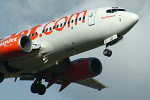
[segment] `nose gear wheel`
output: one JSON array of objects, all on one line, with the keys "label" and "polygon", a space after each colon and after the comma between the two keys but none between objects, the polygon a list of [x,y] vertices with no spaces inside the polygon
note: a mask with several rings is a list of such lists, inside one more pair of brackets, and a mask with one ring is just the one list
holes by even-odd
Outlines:
[{"label": "nose gear wheel", "polygon": [[112,51],[109,49],[105,49],[103,52],[104,55],[108,57],[110,57],[112,55]]}]

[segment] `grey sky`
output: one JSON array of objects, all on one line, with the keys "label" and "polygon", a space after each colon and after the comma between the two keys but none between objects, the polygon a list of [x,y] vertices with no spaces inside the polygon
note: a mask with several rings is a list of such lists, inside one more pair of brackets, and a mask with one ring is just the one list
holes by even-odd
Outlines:
[{"label": "grey sky", "polygon": [[149,92],[150,92],[150,60],[149,62],[150,56],[150,50],[149,52],[150,47],[149,42],[150,44],[150,35],[149,31],[150,23],[149,17],[150,18],[150,0],[6,0],[0,0],[0,36],[2,37],[20,31],[24,30],[29,28],[29,26],[33,26],[47,22],[56,18],[64,16],[77,11],[81,11],[87,9],[108,6],[118,6],[124,8],[128,11],[138,14],[140,18],[139,22],[135,26],[123,39],[125,40],[111,47],[113,54],[111,58],[104,57],[102,53],[105,47],[103,46],[93,50],[71,57],[72,60],[82,57],[96,57],[101,60],[103,66],[103,70],[102,74],[95,78],[109,87],[99,92],[99,91],[75,84],[72,84],[60,93],[58,92],[60,87],[59,85],[54,85],[48,89],[45,95],[41,96],[35,95],[30,92],[30,86],[33,82],[16,81],[18,82],[14,83],[14,79],[10,79],[4,80],[4,82],[0,84],[0,99],[3,100],[17,99],[18,100],[35,100],[33,99],[40,100],[149,100],[150,98]]}]

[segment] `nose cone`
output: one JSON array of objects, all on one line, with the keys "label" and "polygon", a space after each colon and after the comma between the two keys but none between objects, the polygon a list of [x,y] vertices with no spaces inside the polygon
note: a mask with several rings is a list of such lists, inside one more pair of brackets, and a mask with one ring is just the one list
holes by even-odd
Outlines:
[{"label": "nose cone", "polygon": [[131,25],[135,25],[138,21],[139,20],[139,16],[133,13],[130,13],[129,15],[131,23]]},{"label": "nose cone", "polygon": [[139,19],[138,15],[137,15],[133,13],[128,12],[124,13],[124,15],[122,17],[123,21],[122,19],[122,25],[121,23],[120,28],[122,31],[120,31],[120,35],[124,35],[137,23]]}]

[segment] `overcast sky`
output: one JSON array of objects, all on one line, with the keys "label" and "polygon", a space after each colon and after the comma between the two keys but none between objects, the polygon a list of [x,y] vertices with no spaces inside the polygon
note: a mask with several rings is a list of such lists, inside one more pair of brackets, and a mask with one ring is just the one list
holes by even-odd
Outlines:
[{"label": "overcast sky", "polygon": [[101,7],[108,6],[118,6],[126,9],[127,11],[135,13],[139,15],[140,19],[138,23],[135,26],[128,34],[124,36],[124,41],[121,42],[111,47],[113,54],[111,58],[104,57],[102,53],[105,48],[104,46],[100,47],[84,53],[71,57],[71,60],[83,57],[96,57],[102,61],[103,67],[103,71],[96,79],[109,87],[99,92],[99,91],[75,84],[71,84],[64,90],[60,93],[58,92],[60,87],[59,85],[54,85],[48,89],[45,95],[41,96],[35,95],[30,92],[30,87],[33,82],[22,81],[24,82],[18,80],[15,84],[13,79],[8,79],[4,80],[4,82],[0,84],[0,100],[11,100],[9,99],[16,100],[150,100],[150,39],[150,19],[149,21],[150,15],[150,0],[0,0],[0,38],[29,28],[29,26],[33,27],[33,26],[47,22],[69,14],[88,9]]}]

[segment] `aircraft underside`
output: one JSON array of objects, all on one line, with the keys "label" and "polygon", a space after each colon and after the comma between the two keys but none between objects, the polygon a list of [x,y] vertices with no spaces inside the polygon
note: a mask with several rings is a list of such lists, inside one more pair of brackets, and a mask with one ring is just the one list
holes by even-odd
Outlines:
[{"label": "aircraft underside", "polygon": [[[106,88],[106,86],[101,83],[93,78],[94,77],[101,74],[102,70],[102,64],[100,60],[94,57],[82,58],[72,61],[70,61],[69,57],[95,48],[106,44],[106,48],[103,52],[104,56],[111,57],[112,52],[109,47],[121,41],[123,37],[138,21],[139,17],[135,14],[128,12],[121,8],[117,7],[107,7],[105,8],[100,8],[89,10],[87,10],[63,17],[59,19],[36,26],[27,30],[22,31],[0,39],[0,83],[4,81],[5,78],[10,78],[14,77],[16,82],[17,78],[21,80],[30,80],[34,82],[31,86],[31,92],[36,93],[40,95],[44,95],[47,89],[54,84],[58,84],[61,85],[60,92],[66,88],[66,87],[72,83],[75,83],[99,90]],[[48,82],[47,86],[43,85],[42,81]]]}]

